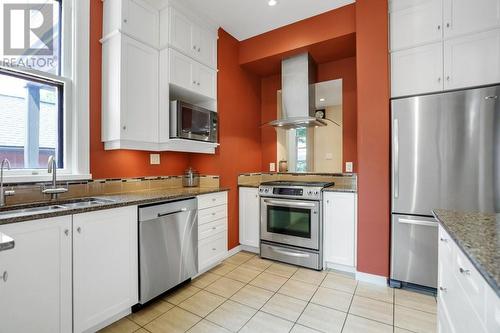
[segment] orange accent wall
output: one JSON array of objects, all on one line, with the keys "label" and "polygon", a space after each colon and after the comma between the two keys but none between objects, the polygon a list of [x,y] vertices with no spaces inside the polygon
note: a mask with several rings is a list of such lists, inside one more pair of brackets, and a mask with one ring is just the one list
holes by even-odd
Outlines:
[{"label": "orange accent wall", "polygon": [[357,254],[358,270],[364,272],[389,277],[390,237],[390,144],[389,79],[388,40],[388,15],[387,0],[357,0],[356,5],[357,61],[358,126],[357,130],[358,136],[359,187],[358,192],[358,250]]},{"label": "orange accent wall", "polygon": [[103,5],[101,0],[91,0],[90,5],[90,115],[90,169],[94,179],[109,178],[117,178],[181,174],[189,165],[190,155],[185,153],[165,152],[161,153],[161,165],[150,165],[149,160],[149,152],[120,150],[114,151],[104,151],[104,145],[101,141],[101,86],[102,48],[99,41],[102,36],[102,31]]},{"label": "orange accent wall", "polygon": [[230,188],[229,195],[229,229],[229,249],[239,245],[238,191],[237,180],[239,174],[247,172],[258,172],[261,168],[261,161],[260,110],[261,100],[260,79],[254,74],[247,71],[240,66],[238,60],[239,42],[222,29],[219,29],[218,50],[218,112],[220,117],[219,128],[220,147],[215,155],[192,154],[191,159],[191,164],[202,173],[209,174],[217,174],[221,176],[221,186]]}]

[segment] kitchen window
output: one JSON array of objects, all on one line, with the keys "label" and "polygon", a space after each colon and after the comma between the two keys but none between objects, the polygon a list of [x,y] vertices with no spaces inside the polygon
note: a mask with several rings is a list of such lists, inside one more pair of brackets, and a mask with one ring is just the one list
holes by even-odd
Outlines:
[{"label": "kitchen window", "polygon": [[89,167],[88,81],[89,69],[89,0],[5,0],[1,2],[0,15],[4,18],[0,65],[0,159],[6,158],[10,160],[12,169],[5,172],[7,182],[28,182],[49,180],[50,176],[47,172],[47,162],[50,155],[56,156],[59,180],[90,179]]}]

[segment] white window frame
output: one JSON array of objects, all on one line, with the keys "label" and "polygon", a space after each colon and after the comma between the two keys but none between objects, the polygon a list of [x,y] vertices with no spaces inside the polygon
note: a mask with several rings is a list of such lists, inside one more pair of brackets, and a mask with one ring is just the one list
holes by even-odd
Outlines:
[{"label": "white window frame", "polygon": [[[24,68],[1,67],[9,71],[23,73],[61,83],[64,87],[64,99],[63,103],[64,121],[63,155],[65,160],[63,169],[57,169],[57,180],[85,180],[93,178],[90,173],[89,114],[89,57],[90,35],[90,0],[63,0],[62,5],[62,57],[61,76]],[[52,179],[52,175],[48,173],[46,169],[18,169],[4,171],[4,183],[19,183],[49,181]]]}]

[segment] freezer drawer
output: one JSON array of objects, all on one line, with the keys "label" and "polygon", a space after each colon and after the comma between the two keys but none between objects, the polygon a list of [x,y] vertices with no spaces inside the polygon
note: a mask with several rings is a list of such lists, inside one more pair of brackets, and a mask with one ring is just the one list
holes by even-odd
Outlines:
[{"label": "freezer drawer", "polygon": [[403,215],[399,215],[393,214],[392,219],[391,256],[391,279],[433,288],[437,288],[438,256],[438,223],[434,218]]},{"label": "freezer drawer", "polygon": [[261,241],[260,252],[261,257],[269,259],[283,262],[294,265],[306,267],[311,269],[320,270],[322,269],[322,259],[320,252],[312,250],[302,249],[294,247],[289,247],[285,245],[276,244],[263,241]]}]

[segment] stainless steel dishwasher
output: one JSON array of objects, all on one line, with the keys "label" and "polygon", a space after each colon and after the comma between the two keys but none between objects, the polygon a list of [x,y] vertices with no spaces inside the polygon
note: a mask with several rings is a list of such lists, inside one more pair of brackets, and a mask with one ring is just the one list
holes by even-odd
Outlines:
[{"label": "stainless steel dishwasher", "polygon": [[151,205],[139,207],[139,266],[140,288],[139,303],[144,304],[172,288],[196,275],[198,271],[198,244],[197,201],[194,197],[190,199]]}]

